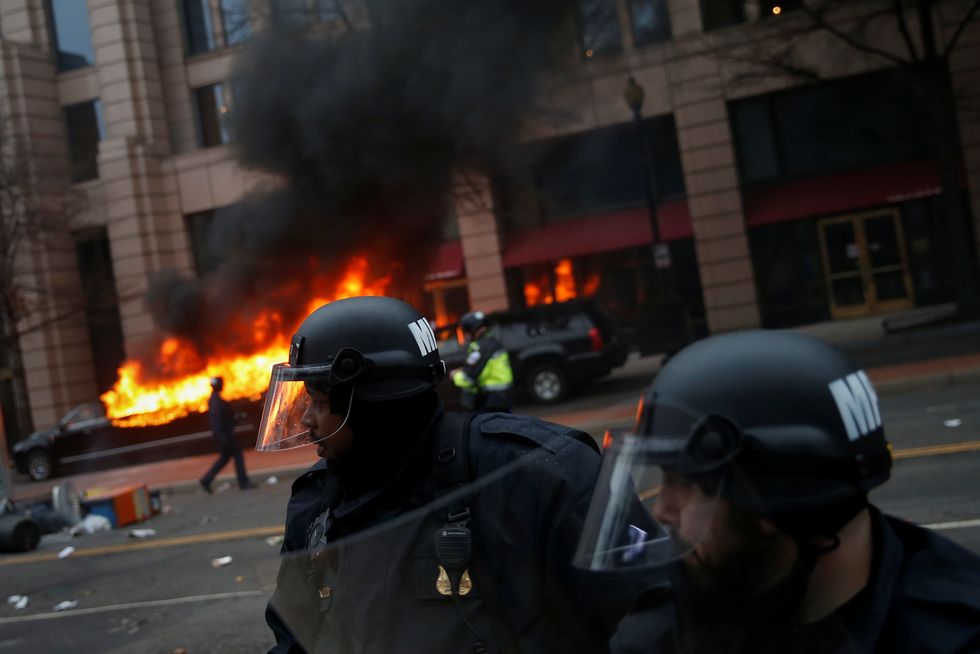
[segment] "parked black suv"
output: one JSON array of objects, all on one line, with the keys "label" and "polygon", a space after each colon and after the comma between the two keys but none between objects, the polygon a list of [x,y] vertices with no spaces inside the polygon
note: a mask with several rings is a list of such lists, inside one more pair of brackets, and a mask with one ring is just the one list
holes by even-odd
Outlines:
[{"label": "parked black suv", "polygon": [[[576,300],[567,302],[537,306],[518,310],[487,314],[487,323],[508,351],[515,378],[515,388],[538,403],[553,403],[562,400],[573,386],[590,379],[603,376],[624,363],[628,353],[628,347],[613,316],[592,300]],[[449,370],[461,367],[465,359],[465,342],[457,324],[437,329],[440,352]]]}]

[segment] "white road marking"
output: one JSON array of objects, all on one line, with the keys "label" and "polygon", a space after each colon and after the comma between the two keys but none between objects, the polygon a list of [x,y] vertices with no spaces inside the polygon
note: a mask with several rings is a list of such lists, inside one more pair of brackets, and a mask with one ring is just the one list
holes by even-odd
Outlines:
[{"label": "white road marking", "polygon": [[164,606],[198,602],[205,602],[256,597],[266,597],[269,593],[263,591],[255,590],[206,595],[182,597],[169,599],[136,602],[96,607],[81,608],[58,612],[52,612],[29,615],[0,618],[0,625],[76,616],[139,608],[143,608]]},{"label": "white road marking", "polygon": [[942,530],[967,528],[980,527],[980,518],[975,519],[960,521],[955,521],[940,523],[935,523],[923,525],[923,527],[935,530]]}]

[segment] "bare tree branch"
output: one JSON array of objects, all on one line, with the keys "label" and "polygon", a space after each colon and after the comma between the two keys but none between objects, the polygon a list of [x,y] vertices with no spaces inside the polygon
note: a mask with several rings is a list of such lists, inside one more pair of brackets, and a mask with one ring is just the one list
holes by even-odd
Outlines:
[{"label": "bare tree branch", "polygon": [[964,32],[967,26],[973,19],[975,15],[980,9],[980,0],[975,0],[957,26],[957,27],[943,51],[942,57],[947,58],[955,47],[956,44]]},{"label": "bare tree branch", "polygon": [[822,13],[814,10],[803,3],[800,8],[818,27],[847,44],[858,51],[878,56],[900,66],[907,66],[910,62],[890,52],[863,42],[848,34],[826,20]]},{"label": "bare tree branch", "polygon": [[901,0],[892,0],[893,11],[898,27],[907,47],[912,61],[920,61],[920,56],[910,33],[902,5]]}]

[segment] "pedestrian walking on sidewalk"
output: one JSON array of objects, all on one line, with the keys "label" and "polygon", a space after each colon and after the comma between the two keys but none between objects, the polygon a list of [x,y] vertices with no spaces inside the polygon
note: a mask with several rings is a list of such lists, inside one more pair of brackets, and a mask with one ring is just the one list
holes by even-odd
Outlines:
[{"label": "pedestrian walking on sidewalk", "polygon": [[234,436],[234,416],[232,406],[220,396],[223,388],[223,377],[213,377],[210,381],[212,393],[209,399],[209,420],[213,436],[218,445],[219,451],[219,457],[199,482],[206,492],[212,493],[212,483],[215,477],[230,459],[234,458],[237,480],[240,489],[245,490],[253,487],[247,476],[242,451]]}]

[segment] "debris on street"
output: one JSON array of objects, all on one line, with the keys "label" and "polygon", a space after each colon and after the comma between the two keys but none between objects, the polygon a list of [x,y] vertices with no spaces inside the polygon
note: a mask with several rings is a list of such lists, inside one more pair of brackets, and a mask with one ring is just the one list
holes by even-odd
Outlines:
[{"label": "debris on street", "polygon": [[271,475],[273,476],[268,477],[265,483],[268,485],[274,485],[278,483],[278,479],[275,475]]},{"label": "debris on street", "polygon": [[77,607],[79,603],[78,600],[67,600],[59,603],[53,607],[53,611],[60,611],[69,610]]},{"label": "debris on street", "polygon": [[23,609],[27,607],[29,601],[29,597],[25,595],[13,595],[8,598],[8,603],[14,606],[14,608],[18,610]]},{"label": "debris on street", "polygon": [[141,539],[145,539],[156,535],[156,530],[149,528],[135,528],[129,530],[129,536],[132,538]]},{"label": "debris on street", "polygon": [[225,556],[212,559],[211,563],[212,567],[216,568],[225,566],[231,563],[233,559],[231,556]]},{"label": "debris on street", "polygon": [[61,550],[58,554],[58,559],[63,559],[71,555],[76,549],[72,546],[67,546]]},{"label": "debris on street", "polygon": [[281,544],[283,540],[282,534],[277,536],[273,536],[266,538],[267,545],[272,546],[276,546]]},{"label": "debris on street", "polygon": [[943,422],[944,426],[948,428],[954,428],[958,427],[962,425],[962,420],[957,418],[955,419],[948,419]]}]

